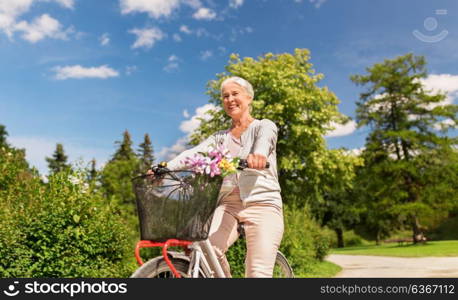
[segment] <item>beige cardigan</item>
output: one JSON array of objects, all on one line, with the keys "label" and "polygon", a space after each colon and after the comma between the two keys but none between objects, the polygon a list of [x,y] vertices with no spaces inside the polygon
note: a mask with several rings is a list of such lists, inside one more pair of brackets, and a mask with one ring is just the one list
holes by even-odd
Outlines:
[{"label": "beige cardigan", "polygon": [[[238,183],[240,191],[240,195],[244,206],[248,203],[253,202],[268,202],[276,205],[282,207],[281,191],[278,179],[276,157],[277,127],[273,122],[267,119],[260,120],[255,119],[243,133],[241,136],[241,148],[239,153],[240,159],[246,159],[250,153],[262,154],[267,157],[270,167],[263,170],[247,169],[240,171]],[[227,140],[229,136],[228,130],[223,130],[215,133],[195,147],[185,151],[180,154],[168,163],[167,167],[172,170],[179,170],[187,168],[182,162],[186,157],[191,157],[198,152],[206,152],[211,145],[218,146],[222,144],[227,146]],[[224,198],[233,190],[234,186],[223,185],[220,190],[219,199]]]}]

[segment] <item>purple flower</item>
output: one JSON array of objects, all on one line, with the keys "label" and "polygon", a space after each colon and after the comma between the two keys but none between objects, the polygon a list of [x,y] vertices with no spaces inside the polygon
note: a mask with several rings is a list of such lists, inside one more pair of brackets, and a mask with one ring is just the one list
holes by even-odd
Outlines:
[{"label": "purple flower", "polygon": [[193,157],[189,157],[185,158],[182,162],[184,164],[192,171],[198,174],[205,174],[210,175],[210,177],[221,175],[222,171],[219,166],[220,162],[224,159],[231,161],[232,160],[228,149],[227,149],[222,145],[211,149],[206,153],[196,153]]}]

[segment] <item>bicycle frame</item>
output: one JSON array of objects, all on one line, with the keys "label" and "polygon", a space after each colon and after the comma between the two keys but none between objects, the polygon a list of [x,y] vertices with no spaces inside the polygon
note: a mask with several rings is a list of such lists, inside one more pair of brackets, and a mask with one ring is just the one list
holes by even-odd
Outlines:
[{"label": "bicycle frame", "polygon": [[140,266],[144,264],[141,258],[140,253],[140,248],[162,247],[162,253],[165,261],[176,278],[181,278],[181,276],[173,265],[168,256],[168,247],[179,246],[184,248],[186,255],[190,257],[190,262],[191,278],[197,278],[199,274],[199,270],[202,269],[206,270],[211,277],[224,278],[226,277],[224,272],[218,260],[215,252],[208,239],[203,241],[195,242],[172,239],[170,239],[165,242],[157,242],[145,240],[142,240],[137,243],[135,250],[135,256],[137,261]]}]

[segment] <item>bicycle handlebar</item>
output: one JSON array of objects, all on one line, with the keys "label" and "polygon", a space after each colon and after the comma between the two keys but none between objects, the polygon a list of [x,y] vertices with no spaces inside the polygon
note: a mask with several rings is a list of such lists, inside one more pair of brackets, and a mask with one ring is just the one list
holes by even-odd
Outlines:
[{"label": "bicycle handlebar", "polygon": [[[160,163],[160,164],[153,166],[151,169],[156,176],[160,176],[170,172],[170,170],[166,167],[166,163]],[[239,162],[239,167],[238,165],[237,169],[242,170],[248,168],[248,161],[245,159],[241,159]],[[268,162],[267,162],[265,167],[266,169],[270,167],[270,163]]]}]

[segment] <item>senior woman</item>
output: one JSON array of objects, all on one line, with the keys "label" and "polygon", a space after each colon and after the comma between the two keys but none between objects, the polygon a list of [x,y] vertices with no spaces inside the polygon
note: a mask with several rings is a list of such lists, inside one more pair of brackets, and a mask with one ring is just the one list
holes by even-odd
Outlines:
[{"label": "senior woman", "polygon": [[[212,135],[199,145],[182,153],[167,164],[169,169],[174,170],[183,168],[182,160],[200,151],[204,151],[211,145],[225,145],[229,150],[232,156],[247,159],[248,169],[225,177],[219,195],[218,205],[213,216],[210,228],[209,239],[215,251],[227,277],[231,277],[229,265],[225,255],[226,251],[238,238],[238,222],[244,223],[246,237],[247,251],[245,266],[245,277],[272,277],[276,254],[282,238],[284,227],[283,223],[282,202],[276,166],[276,156],[277,126],[271,121],[266,119],[260,120],[253,118],[250,114],[250,108],[254,95],[253,87],[248,81],[239,77],[230,77],[221,83],[221,93],[224,110],[232,120],[232,125],[229,129],[217,132]],[[269,168],[265,168],[268,161]]]}]

